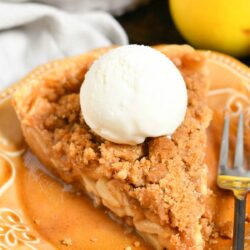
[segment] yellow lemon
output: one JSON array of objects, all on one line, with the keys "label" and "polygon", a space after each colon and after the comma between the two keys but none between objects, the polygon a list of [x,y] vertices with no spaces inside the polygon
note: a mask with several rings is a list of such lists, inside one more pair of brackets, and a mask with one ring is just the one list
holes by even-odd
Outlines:
[{"label": "yellow lemon", "polygon": [[169,0],[171,14],[177,27],[186,40],[196,47],[198,48],[215,50],[224,52],[236,56],[243,56],[250,55],[250,0]]}]

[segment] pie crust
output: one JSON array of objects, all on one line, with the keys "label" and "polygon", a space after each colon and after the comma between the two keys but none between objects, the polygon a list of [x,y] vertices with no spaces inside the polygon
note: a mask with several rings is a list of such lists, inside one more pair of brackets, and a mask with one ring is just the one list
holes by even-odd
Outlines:
[{"label": "pie crust", "polygon": [[86,125],[81,114],[79,100],[79,91],[85,75],[92,63],[99,57],[112,48],[98,49],[83,55],[50,63],[36,69],[21,81],[21,86],[16,92],[13,99],[14,106],[21,123],[22,130],[29,147],[45,166],[67,183],[71,183],[83,190],[94,199],[94,203],[103,205],[114,215],[133,228],[156,249],[203,249],[212,231],[212,219],[210,214],[206,212],[205,203],[210,193],[207,184],[208,169],[205,163],[206,131],[211,119],[211,112],[207,104],[207,94],[209,86],[209,73],[205,65],[205,57],[203,53],[196,51],[189,46],[161,45],[156,48],[171,59],[182,73],[188,89],[188,107],[185,119],[170,139],[166,137],[149,138],[142,144],[134,146],[116,144],[99,137]]}]

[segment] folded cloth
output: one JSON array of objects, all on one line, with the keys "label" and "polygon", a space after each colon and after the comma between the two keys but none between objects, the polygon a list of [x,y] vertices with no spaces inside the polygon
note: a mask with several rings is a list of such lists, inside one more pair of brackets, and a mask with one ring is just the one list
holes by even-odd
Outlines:
[{"label": "folded cloth", "polygon": [[149,0],[31,0],[3,0],[1,1],[12,2],[31,2],[42,3],[55,6],[56,7],[74,13],[92,10],[101,10],[109,12],[115,15],[120,15],[127,11],[135,9],[138,6],[145,3],[149,2]]},{"label": "folded cloth", "polygon": [[64,57],[79,54],[98,47],[107,46],[111,44],[123,45],[128,43],[127,37],[124,31],[114,18],[109,14],[98,10],[78,11],[77,13],[67,12],[45,4],[25,2],[17,1],[18,2],[10,1],[0,1],[0,91],[4,88],[22,77],[33,68],[50,60],[63,58]]}]

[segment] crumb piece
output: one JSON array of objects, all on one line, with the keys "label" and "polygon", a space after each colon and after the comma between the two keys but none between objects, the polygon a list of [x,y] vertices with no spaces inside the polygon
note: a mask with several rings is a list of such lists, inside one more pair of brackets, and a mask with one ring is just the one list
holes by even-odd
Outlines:
[{"label": "crumb piece", "polygon": [[93,243],[98,241],[99,240],[95,237],[90,238],[90,241],[93,242]]},{"label": "crumb piece", "polygon": [[211,235],[211,239],[215,239],[219,237],[219,232],[217,231],[213,231]]},{"label": "crumb piece", "polygon": [[232,238],[233,236],[233,225],[231,221],[226,221],[228,222],[225,222],[219,226],[219,232],[220,236],[225,237],[227,237]]},{"label": "crumb piece", "polygon": [[212,238],[212,239],[209,240],[209,243],[212,244],[217,244],[218,242],[218,240]]},{"label": "crumb piece", "polygon": [[60,241],[61,245],[68,246],[72,246],[72,240],[70,238],[66,238]]},{"label": "crumb piece", "polygon": [[138,241],[136,241],[132,244],[136,247],[139,247],[140,246],[140,242]]},{"label": "crumb piece", "polygon": [[127,177],[128,173],[126,169],[124,169],[120,171],[117,173],[117,178],[122,179],[120,180],[125,180]]},{"label": "crumb piece", "polygon": [[131,246],[127,246],[124,250],[132,250]]}]

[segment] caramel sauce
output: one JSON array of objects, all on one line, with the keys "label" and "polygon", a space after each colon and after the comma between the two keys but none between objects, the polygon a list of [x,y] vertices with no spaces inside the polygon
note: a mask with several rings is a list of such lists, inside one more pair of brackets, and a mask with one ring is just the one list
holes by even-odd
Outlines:
[{"label": "caramel sauce", "polygon": [[[0,104],[0,165],[1,169],[0,176],[0,195],[0,208],[9,208],[8,213],[12,213],[16,221],[28,225],[33,238],[39,238],[39,243],[29,243],[36,249],[72,249],[76,250],[107,249],[125,249],[129,246],[133,249],[143,250],[151,249],[140,237],[115,221],[111,220],[104,208],[95,208],[92,201],[86,195],[72,191],[61,183],[41,171],[39,162],[33,157],[26,159],[22,153],[24,142],[18,122],[9,100]],[[233,92],[223,92],[218,94],[211,92],[209,99],[210,106],[214,111],[213,120],[208,131],[208,142],[206,160],[209,170],[209,177],[208,182],[213,193],[208,201],[208,211],[211,215],[220,236],[212,240],[206,249],[224,250],[231,248],[231,241],[227,236],[232,234],[234,199],[230,191],[219,190],[216,183],[217,166],[223,120],[223,110]],[[241,100],[247,114],[250,97],[250,88],[244,83],[249,83],[250,79],[217,62],[210,60],[208,64],[212,74],[212,90],[230,88],[248,98],[237,97],[234,102],[230,103],[233,112],[237,112],[236,101]],[[246,121],[245,132],[245,141],[247,152],[250,153],[250,129]],[[232,117],[231,145],[233,145],[235,141],[237,115]],[[246,241],[245,249],[250,249],[250,225],[246,222]],[[247,207],[247,221],[250,221],[250,201],[248,198]],[[25,249],[20,241],[17,249]],[[23,221],[16,216],[15,212],[19,214]],[[8,151],[12,154],[8,157]],[[0,236],[0,244],[2,239]]]}]

